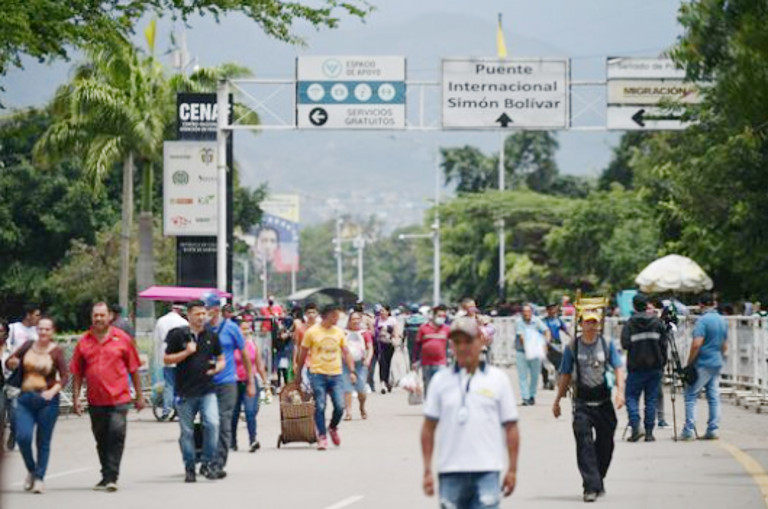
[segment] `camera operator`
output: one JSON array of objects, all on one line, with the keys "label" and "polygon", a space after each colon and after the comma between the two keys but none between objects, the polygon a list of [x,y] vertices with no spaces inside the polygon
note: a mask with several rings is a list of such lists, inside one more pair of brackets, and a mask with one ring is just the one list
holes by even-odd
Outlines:
[{"label": "camera operator", "polygon": [[[633,299],[634,313],[622,330],[621,345],[627,355],[626,403],[632,434],[628,441],[637,443],[644,435],[646,442],[654,441],[653,431],[655,426],[657,401],[659,396],[663,370],[667,360],[667,328],[654,311],[648,311],[648,297],[639,292]],[[640,430],[639,401],[642,392],[645,397],[645,405],[644,434]]]}]

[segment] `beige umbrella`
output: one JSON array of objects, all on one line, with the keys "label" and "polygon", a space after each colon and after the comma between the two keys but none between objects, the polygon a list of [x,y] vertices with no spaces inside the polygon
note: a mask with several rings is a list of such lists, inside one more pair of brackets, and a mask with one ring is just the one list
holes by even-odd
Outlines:
[{"label": "beige umbrella", "polygon": [[646,267],[637,277],[635,281],[643,292],[650,293],[661,293],[669,291],[694,293],[712,289],[713,283],[711,279],[697,263],[686,257],[674,254],[656,260]]}]

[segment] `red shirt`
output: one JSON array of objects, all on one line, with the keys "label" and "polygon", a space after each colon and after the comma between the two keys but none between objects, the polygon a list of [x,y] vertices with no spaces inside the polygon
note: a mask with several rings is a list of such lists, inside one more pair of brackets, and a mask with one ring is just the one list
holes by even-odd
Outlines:
[{"label": "red shirt", "polygon": [[129,336],[118,328],[110,327],[103,344],[89,331],[81,337],[75,348],[70,365],[70,370],[73,375],[84,377],[87,385],[87,398],[90,406],[115,406],[127,404],[132,401],[128,379],[128,375],[136,372],[140,366],[138,353]]},{"label": "red shirt", "polygon": [[[276,305],[264,307],[260,309],[260,314],[264,317],[268,318],[273,317],[283,317],[283,310],[281,306],[277,304]],[[261,332],[270,332],[272,329],[272,324],[271,320],[262,321]]]},{"label": "red shirt", "polygon": [[427,366],[443,366],[447,364],[447,345],[450,328],[448,325],[436,326],[430,322],[420,326],[415,342],[420,344],[421,348],[420,360],[422,365]]}]

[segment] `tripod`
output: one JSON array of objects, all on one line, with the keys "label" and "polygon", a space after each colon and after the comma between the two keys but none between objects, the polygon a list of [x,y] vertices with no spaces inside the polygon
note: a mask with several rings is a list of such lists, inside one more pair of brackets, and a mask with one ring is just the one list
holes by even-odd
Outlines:
[{"label": "tripod", "polygon": [[[670,396],[672,405],[673,423],[673,441],[678,441],[676,414],[676,400],[677,380],[681,380],[684,384],[686,380],[684,374],[684,370],[682,366],[674,332],[673,322],[665,322],[667,329],[667,338],[670,355],[667,364],[667,372],[671,379],[671,387]],[[694,432],[698,439],[698,435],[694,427]]]}]

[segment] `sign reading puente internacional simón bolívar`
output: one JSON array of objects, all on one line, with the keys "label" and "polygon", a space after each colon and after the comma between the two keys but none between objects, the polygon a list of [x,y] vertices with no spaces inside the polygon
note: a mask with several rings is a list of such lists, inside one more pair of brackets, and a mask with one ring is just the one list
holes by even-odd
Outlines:
[{"label": "sign reading puente internacional sim\u00f3n bol\u00edvar", "polygon": [[465,129],[496,129],[503,127],[537,130],[566,129],[569,125],[569,77],[570,67],[568,59],[516,59],[512,60],[478,59],[444,59],[442,65],[442,124],[444,128]]}]

